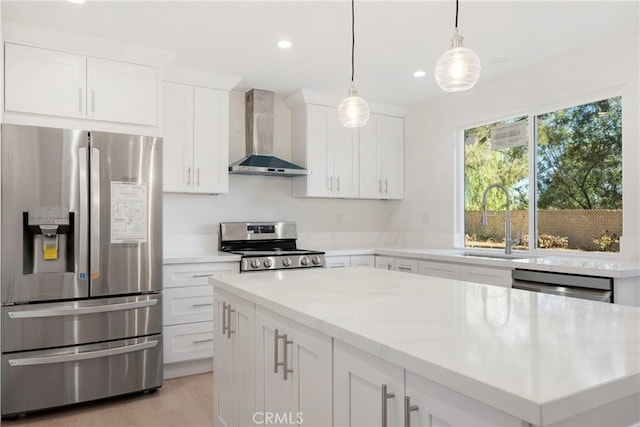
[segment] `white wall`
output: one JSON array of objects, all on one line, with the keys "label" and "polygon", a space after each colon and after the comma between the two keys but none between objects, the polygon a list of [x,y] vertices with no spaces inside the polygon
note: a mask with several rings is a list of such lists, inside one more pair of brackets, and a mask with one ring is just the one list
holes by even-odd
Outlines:
[{"label": "white wall", "polygon": [[602,95],[623,94],[623,234],[621,242],[621,256],[626,259],[638,259],[640,255],[640,182],[639,81],[639,52],[638,33],[621,41],[592,47],[530,67],[492,81],[481,81],[470,91],[444,95],[411,109],[405,120],[406,131],[405,164],[406,178],[405,199],[393,214],[388,231],[400,232],[411,237],[411,245],[433,247],[452,247],[456,241],[461,242],[462,231],[455,206],[461,160],[457,160],[461,146],[457,140],[456,132],[460,128],[493,121],[518,114],[534,114],[596,100]]},{"label": "white wall", "polygon": [[[293,220],[297,222],[301,245],[332,248],[372,245],[371,239],[375,239],[387,229],[392,212],[398,202],[390,201],[292,198],[291,193],[291,180],[296,178],[256,176],[230,175],[228,195],[200,195],[164,194],[164,210],[165,254],[180,250],[212,249],[217,244],[218,222],[231,221]],[[230,95],[230,163],[245,156],[244,114],[244,92],[233,91]],[[281,99],[276,97],[274,116],[274,155],[287,160],[291,160],[291,112]]]}]

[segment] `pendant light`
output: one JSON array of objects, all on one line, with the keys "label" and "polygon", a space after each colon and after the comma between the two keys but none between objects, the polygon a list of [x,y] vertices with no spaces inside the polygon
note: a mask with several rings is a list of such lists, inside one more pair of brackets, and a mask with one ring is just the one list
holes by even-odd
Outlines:
[{"label": "pendant light", "polygon": [[352,28],[351,65],[351,84],[346,98],[342,100],[338,107],[338,117],[344,126],[345,127],[360,127],[366,124],[370,115],[369,107],[366,101],[362,98],[358,96],[354,81],[354,57],[355,37],[354,24],[355,20],[354,15],[354,0],[352,0]]},{"label": "pendant light", "polygon": [[449,92],[454,92],[463,91],[472,88],[477,82],[480,75],[481,67],[479,57],[470,49],[463,47],[463,37],[458,34],[458,0],[456,0],[456,10],[454,35],[451,39],[451,48],[442,55],[439,59],[436,66],[435,73],[436,80],[442,90]]}]

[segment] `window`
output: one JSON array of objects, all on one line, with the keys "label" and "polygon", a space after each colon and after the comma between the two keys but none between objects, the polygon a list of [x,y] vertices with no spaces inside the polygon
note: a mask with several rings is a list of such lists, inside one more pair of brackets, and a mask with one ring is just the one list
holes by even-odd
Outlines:
[{"label": "window", "polygon": [[[514,249],[538,248],[544,249],[619,252],[619,243],[622,230],[622,119],[621,96],[534,116],[514,118],[465,130],[464,168],[465,188],[465,247],[504,248],[506,195],[495,187],[485,193],[490,184],[500,184],[506,188],[510,199],[512,237],[520,230],[520,240]],[[482,201],[489,215],[487,226],[481,226]],[[535,131],[532,139],[526,133],[529,121],[533,121]],[[529,171],[530,160],[536,171]],[[529,229],[529,224],[535,224],[533,233]],[[535,179],[535,187],[529,184]]]}]

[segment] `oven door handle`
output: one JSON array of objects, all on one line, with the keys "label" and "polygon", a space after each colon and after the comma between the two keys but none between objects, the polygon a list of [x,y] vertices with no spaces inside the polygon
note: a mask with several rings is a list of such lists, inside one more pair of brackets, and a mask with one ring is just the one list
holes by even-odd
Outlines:
[{"label": "oven door handle", "polygon": [[129,345],[108,349],[60,355],[17,359],[9,359],[9,366],[27,366],[49,364],[57,363],[72,362],[96,358],[105,357],[133,352],[143,350],[157,346],[158,342],[156,339],[142,343]]},{"label": "oven door handle", "polygon": [[596,301],[611,302],[611,291],[575,288],[544,284],[540,283],[515,280],[512,286],[513,289],[518,289],[542,293],[578,298]]},{"label": "oven door handle", "polygon": [[13,319],[24,318],[35,318],[52,317],[78,315],[100,313],[127,310],[142,308],[156,305],[158,301],[157,299],[148,299],[150,300],[137,301],[113,304],[101,305],[85,307],[55,308],[38,310],[20,311],[14,311],[8,312],[8,316]]}]

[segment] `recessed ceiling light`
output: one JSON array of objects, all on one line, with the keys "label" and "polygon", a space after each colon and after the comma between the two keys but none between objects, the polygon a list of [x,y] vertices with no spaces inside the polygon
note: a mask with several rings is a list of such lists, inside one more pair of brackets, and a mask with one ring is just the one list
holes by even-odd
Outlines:
[{"label": "recessed ceiling light", "polygon": [[420,70],[413,72],[413,76],[418,78],[425,77],[427,72]]},{"label": "recessed ceiling light", "polygon": [[288,49],[292,47],[292,43],[288,40],[282,40],[277,43],[277,46],[282,49]]},{"label": "recessed ceiling light", "polygon": [[68,2],[76,4],[81,4],[85,3],[86,0],[67,0]]}]

